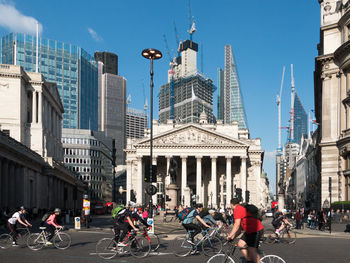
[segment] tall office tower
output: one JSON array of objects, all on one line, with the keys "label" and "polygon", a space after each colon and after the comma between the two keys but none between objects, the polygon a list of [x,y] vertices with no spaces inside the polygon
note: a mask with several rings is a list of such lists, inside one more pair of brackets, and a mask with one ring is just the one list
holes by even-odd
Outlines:
[{"label": "tall office tower", "polygon": [[[118,65],[113,63],[113,61],[117,64],[117,55],[109,52],[95,52],[95,58],[98,59],[98,87],[99,85],[98,94],[98,127],[100,131],[104,131],[107,136],[115,139],[116,159],[116,165],[125,164],[125,155],[124,150],[126,146],[126,129],[125,125],[126,113],[126,80],[124,77],[116,75]],[[103,61],[99,60],[102,57]]]},{"label": "tall office tower", "polygon": [[[86,52],[83,48],[73,45],[54,40],[39,38],[38,45],[38,72],[42,73],[47,81],[55,82],[64,107],[63,124],[63,128],[76,128],[97,130],[98,126],[98,93],[97,64],[93,57]],[[26,71],[36,72],[36,37],[20,33],[11,33],[1,38],[1,53],[2,59],[1,63],[19,65],[23,67]]]},{"label": "tall office tower", "polygon": [[118,75],[118,57],[116,54],[109,52],[95,52],[94,56],[96,61],[99,61],[103,63],[104,65],[103,69],[103,73],[109,73],[111,74]]},{"label": "tall office tower", "polygon": [[147,123],[147,117],[146,113],[142,110],[135,109],[127,107],[126,118],[126,137],[129,138],[141,138],[145,137],[145,130]]},{"label": "tall office tower", "polygon": [[218,68],[217,83],[218,81],[217,87],[218,85],[218,92],[217,117],[218,120],[224,120],[224,70],[223,70],[220,68]]},{"label": "tall office tower", "polygon": [[[212,80],[197,71],[197,60],[198,44],[190,40],[187,40],[180,45],[180,55],[173,63],[173,69],[168,71],[168,83],[160,87],[159,100],[159,119],[161,123],[166,123],[171,117],[171,111],[174,110],[174,120],[178,122],[188,123],[191,122],[199,122],[200,114],[204,111],[208,117],[208,122],[210,123],[214,122],[213,109],[213,98],[214,86]],[[173,104],[171,99],[173,96]]]},{"label": "tall office tower", "polygon": [[303,106],[299,97],[295,91],[294,108],[294,130],[293,128],[295,144],[296,143],[300,145],[302,136],[307,137],[308,133],[308,116]]},{"label": "tall office tower", "polygon": [[220,112],[220,116],[223,120],[224,123],[230,123],[235,120],[238,121],[240,129],[247,129],[247,124],[245,112],[243,102],[242,93],[240,87],[238,75],[233,53],[232,50],[231,45],[225,45],[225,59],[224,82],[222,92],[220,89],[220,96],[219,101],[222,112]]}]

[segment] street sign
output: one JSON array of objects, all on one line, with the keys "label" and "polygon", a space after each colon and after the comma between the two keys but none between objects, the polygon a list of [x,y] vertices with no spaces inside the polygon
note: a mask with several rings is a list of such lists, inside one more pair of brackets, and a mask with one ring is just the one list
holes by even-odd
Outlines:
[{"label": "street sign", "polygon": [[154,185],[150,184],[146,189],[147,194],[152,195],[156,194],[157,193],[157,189]]},{"label": "street sign", "polygon": [[148,232],[152,234],[154,234],[154,222],[153,218],[148,218],[147,220],[147,224],[151,226],[150,230]]},{"label": "street sign", "polygon": [[80,217],[75,217],[74,219],[75,225],[75,229],[76,229],[80,230],[81,226],[81,224]]}]

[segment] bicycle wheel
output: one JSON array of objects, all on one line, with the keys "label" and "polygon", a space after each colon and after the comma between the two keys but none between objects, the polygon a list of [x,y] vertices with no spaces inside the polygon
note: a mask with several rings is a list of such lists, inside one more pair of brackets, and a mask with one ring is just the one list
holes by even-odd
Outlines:
[{"label": "bicycle wheel", "polygon": [[190,254],[192,250],[192,245],[188,242],[187,237],[188,236],[180,236],[176,237],[173,243],[174,244],[173,251],[174,254],[179,257],[184,257]]},{"label": "bicycle wheel", "polygon": [[264,242],[268,244],[272,244],[276,242],[276,235],[274,231],[271,231],[267,236],[264,241]]},{"label": "bicycle wheel", "polygon": [[218,237],[214,236],[213,236],[206,239],[202,242],[202,249],[205,255],[210,257],[219,253],[222,251],[222,243],[221,241]]},{"label": "bicycle wheel", "polygon": [[35,251],[38,250],[42,249],[45,244],[45,240],[41,234],[39,233],[31,233],[27,239],[27,245],[30,249]]},{"label": "bicycle wheel", "polygon": [[128,244],[130,251],[130,252],[133,256],[137,258],[141,258],[146,257],[149,253],[151,249],[151,245],[147,238],[146,238],[142,236],[138,236],[131,240]]},{"label": "bicycle wheel", "polygon": [[66,233],[59,232],[54,236],[53,243],[56,248],[61,249],[63,250],[68,248],[70,246],[71,242],[71,237]]},{"label": "bicycle wheel", "polygon": [[217,254],[213,256],[206,262],[209,263],[235,263],[235,262],[230,256],[223,254]]},{"label": "bicycle wheel", "polygon": [[27,240],[30,234],[31,233],[27,232],[21,236],[17,238],[17,244],[22,247],[28,246],[27,245]]},{"label": "bicycle wheel", "polygon": [[290,231],[286,232],[283,232],[282,237],[282,241],[283,243],[294,244],[296,241],[296,233],[293,231],[288,230]]},{"label": "bicycle wheel", "polygon": [[96,246],[96,252],[98,256],[104,259],[111,259],[117,255],[117,244],[114,240],[113,238],[104,238],[100,240],[99,240]]},{"label": "bicycle wheel", "polygon": [[157,251],[160,246],[160,241],[158,235],[154,234],[151,234],[147,237],[149,237],[151,245],[151,249],[153,253],[154,252]]},{"label": "bicycle wheel", "polygon": [[0,248],[5,249],[6,249],[12,246],[13,240],[12,236],[8,234],[3,234],[1,235],[0,236]]},{"label": "bicycle wheel", "polygon": [[268,255],[264,256],[264,257],[260,259],[261,263],[286,263],[282,258],[276,255]]}]

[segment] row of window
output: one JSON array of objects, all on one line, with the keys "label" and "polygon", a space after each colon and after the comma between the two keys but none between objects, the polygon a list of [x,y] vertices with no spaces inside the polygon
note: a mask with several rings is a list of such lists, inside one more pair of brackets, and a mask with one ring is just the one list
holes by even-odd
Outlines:
[{"label": "row of window", "polygon": [[79,138],[70,138],[62,137],[62,143],[73,144],[82,144],[87,145],[100,146],[101,144],[101,142],[96,140],[91,139]]},{"label": "row of window", "polygon": [[74,149],[64,148],[64,154],[67,155],[73,155],[86,156],[99,157],[101,156],[100,151],[88,149]]},{"label": "row of window", "polygon": [[89,159],[81,158],[64,158],[64,162],[70,164],[74,163],[79,164],[87,164],[98,165],[102,165],[102,161],[100,160]]},{"label": "row of window", "polygon": [[101,173],[101,168],[97,168],[85,167],[77,166],[73,166],[71,167],[72,171],[77,172],[86,172],[91,173],[89,172],[94,173]]}]

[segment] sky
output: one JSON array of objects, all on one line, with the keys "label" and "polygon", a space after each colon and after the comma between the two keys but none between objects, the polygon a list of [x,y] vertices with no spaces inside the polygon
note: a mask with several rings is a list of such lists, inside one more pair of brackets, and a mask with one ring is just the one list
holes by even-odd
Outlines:
[{"label": "sky", "polygon": [[[294,65],[295,88],[307,112],[314,109],[313,73],[320,28],[320,8],[317,0],[248,0],[190,0],[191,16],[196,22],[197,31],[193,36],[193,40],[199,44],[198,65],[200,71],[203,57],[203,73],[217,83],[217,67],[224,68],[224,46],[228,44],[232,46],[238,71],[251,138],[261,138],[263,151],[265,149],[264,168],[268,175],[271,188],[275,190],[275,153],[278,142],[278,133],[276,97],[280,89],[283,66],[287,66],[282,96],[282,126],[288,126],[290,107],[290,64]],[[127,93],[131,95],[131,107],[142,109],[145,97],[149,98],[149,62],[140,55],[144,48],[156,48],[163,52],[163,58],[154,63],[155,94],[159,92],[159,87],[167,82],[167,71],[170,65],[163,34],[167,39],[170,52],[173,56],[177,49],[174,26],[174,21],[180,39],[185,40],[189,38],[187,31],[189,27],[189,0],[136,0],[132,1],[120,0],[49,0],[0,0],[0,37],[11,32],[20,32],[33,34],[35,30],[35,22],[39,21],[40,36],[78,45],[92,54],[96,51],[108,51],[116,53],[119,58],[119,74],[127,78]],[[158,118],[158,97],[154,96],[154,118]],[[282,131],[282,142],[286,142],[287,131]],[[216,113],[217,91],[214,95],[214,107]]]}]

